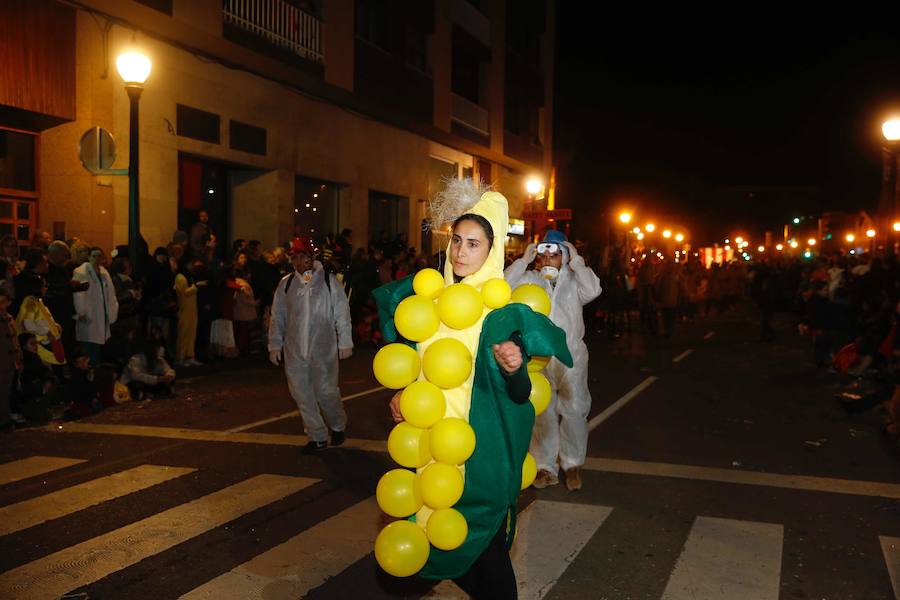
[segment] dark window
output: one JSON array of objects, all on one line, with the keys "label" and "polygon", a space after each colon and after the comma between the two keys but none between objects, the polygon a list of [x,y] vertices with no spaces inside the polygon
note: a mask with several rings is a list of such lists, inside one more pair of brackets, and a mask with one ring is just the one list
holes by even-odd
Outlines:
[{"label": "dark window", "polygon": [[356,35],[362,39],[387,51],[391,50],[390,44],[391,32],[391,15],[390,4],[388,0],[356,0],[355,6],[356,24]]},{"label": "dark window", "polygon": [[35,152],[36,136],[30,134],[0,129],[0,188],[27,191],[36,191],[35,166]]},{"label": "dark window", "polygon": [[267,133],[266,129],[232,120],[230,122],[230,136],[229,134],[230,148],[232,149],[265,156],[267,147]]},{"label": "dark window", "polygon": [[183,105],[177,104],[177,135],[218,144],[220,141],[220,118],[217,114],[211,113]]},{"label": "dark window", "polygon": [[466,32],[455,25],[453,29],[452,52],[451,87],[453,92],[477,104],[482,103],[481,93],[482,65],[490,62],[490,50]]},{"label": "dark window", "polygon": [[137,0],[139,3],[164,13],[171,16],[173,11],[173,0]]}]

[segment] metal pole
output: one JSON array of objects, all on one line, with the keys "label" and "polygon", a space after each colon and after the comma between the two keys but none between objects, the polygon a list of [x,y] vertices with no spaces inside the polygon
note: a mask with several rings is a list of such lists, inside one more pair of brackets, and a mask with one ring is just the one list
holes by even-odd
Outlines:
[{"label": "metal pole", "polygon": [[129,199],[128,236],[129,258],[132,265],[133,273],[132,277],[136,282],[140,280],[141,275],[142,261],[139,250],[140,219],[139,184],[139,99],[143,88],[139,85],[131,84],[125,84],[130,103],[129,134]]}]

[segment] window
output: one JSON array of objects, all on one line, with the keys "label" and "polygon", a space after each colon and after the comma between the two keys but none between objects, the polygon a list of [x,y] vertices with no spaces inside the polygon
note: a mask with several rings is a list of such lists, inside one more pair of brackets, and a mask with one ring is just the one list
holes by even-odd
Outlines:
[{"label": "window", "polygon": [[388,0],[357,0],[355,4],[356,26],[356,36],[386,51],[390,51],[390,39],[391,25],[390,4]]},{"label": "window", "polygon": [[177,134],[181,136],[217,144],[220,144],[220,119],[219,115],[183,105],[177,104]]},{"label": "window", "polygon": [[16,190],[30,192],[36,191],[36,136],[32,134],[9,130],[0,129],[0,189]]},{"label": "window", "polygon": [[237,150],[264,156],[266,155],[267,143],[267,133],[266,129],[254,126],[237,121],[231,120],[230,124],[229,141],[231,149]]},{"label": "window", "polygon": [[11,235],[16,239],[21,249],[29,246],[36,222],[35,208],[37,204],[32,200],[24,200],[16,198],[0,196],[0,236]]}]

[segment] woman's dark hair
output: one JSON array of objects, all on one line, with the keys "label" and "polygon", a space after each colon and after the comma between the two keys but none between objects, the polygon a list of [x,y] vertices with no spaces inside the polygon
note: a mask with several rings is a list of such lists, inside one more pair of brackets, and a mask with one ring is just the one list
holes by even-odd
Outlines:
[{"label": "woman's dark hair", "polygon": [[32,271],[42,263],[44,258],[46,255],[46,251],[38,248],[29,248],[25,255],[25,269],[31,271]]},{"label": "woman's dark hair", "polygon": [[472,213],[466,213],[457,218],[453,223],[453,229],[455,229],[458,224],[464,221],[473,221],[482,227],[489,242],[489,249],[493,247],[494,235],[493,229],[489,221],[483,216]]},{"label": "woman's dark hair", "polygon": [[24,348],[27,342],[32,338],[36,339],[35,334],[30,332],[24,332],[18,335],[18,340],[20,348]]},{"label": "woman's dark hair", "polygon": [[117,256],[112,262],[109,270],[111,274],[118,274],[125,273],[127,265],[130,265],[130,259],[126,256]]}]

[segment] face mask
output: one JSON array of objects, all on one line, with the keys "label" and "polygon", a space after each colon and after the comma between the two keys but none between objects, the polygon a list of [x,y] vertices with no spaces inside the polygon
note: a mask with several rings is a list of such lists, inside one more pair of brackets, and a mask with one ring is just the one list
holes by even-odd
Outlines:
[{"label": "face mask", "polygon": [[550,266],[544,266],[540,272],[542,278],[551,282],[555,282],[559,276],[559,271],[556,267]]}]

